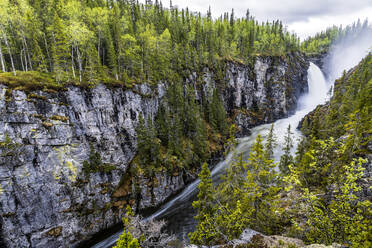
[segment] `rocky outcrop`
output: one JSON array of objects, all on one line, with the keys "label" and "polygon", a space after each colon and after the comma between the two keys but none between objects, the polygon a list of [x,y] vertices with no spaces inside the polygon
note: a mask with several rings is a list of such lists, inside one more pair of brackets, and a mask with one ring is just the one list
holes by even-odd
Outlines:
[{"label": "rocky outcrop", "polygon": [[[139,85],[133,89],[109,88],[101,84],[91,90],[72,86],[61,92],[54,92],[49,90],[30,92],[0,86],[0,209],[1,239],[6,247],[68,247],[76,245],[100,231],[120,222],[124,207],[129,204],[140,210],[158,206],[185,186],[191,178],[181,173],[176,175],[157,174],[155,179],[144,178],[135,184],[131,179],[130,164],[136,153],[136,129],[140,114],[155,116],[166,87],[162,84],[151,87],[145,84]],[[292,54],[285,58],[275,57],[258,57],[251,67],[227,61],[225,72],[225,84],[222,88],[224,102],[228,112],[242,130],[241,134],[247,133],[250,127],[286,116],[294,111],[298,97],[308,89],[306,80],[308,63],[300,54]],[[206,69],[201,84],[196,82],[196,76],[192,75],[186,82],[195,86],[196,94],[200,96],[209,94],[211,89],[222,86],[214,79],[213,70]],[[100,154],[102,165],[99,170],[87,170],[84,164],[89,163],[89,155],[94,151]]]},{"label": "rocky outcrop", "polygon": [[328,53],[329,52],[322,52],[324,53],[320,53],[308,54],[307,56],[307,60],[315,64],[320,68],[321,68],[323,72],[325,72],[324,67]]},{"label": "rocky outcrop", "polygon": [[[212,248],[235,248],[246,247],[251,248],[249,247],[256,248],[279,248],[292,247],[301,248],[299,247],[308,248],[340,248],[344,246],[335,243],[331,245],[327,246],[326,245],[318,244],[305,245],[303,241],[299,239],[282,236],[275,235],[271,236],[267,236],[257,232],[250,229],[245,229],[240,236],[239,239],[232,240],[229,244],[223,245],[212,246]],[[208,248],[205,246],[189,245],[187,248]]]},{"label": "rocky outcrop", "polygon": [[295,111],[297,102],[300,96],[308,90],[307,79],[307,69],[309,64],[303,57],[298,54],[293,54],[285,59],[278,57],[258,57],[255,62],[253,68],[249,69],[249,67],[235,64],[229,64],[226,78],[227,86],[224,95],[227,110],[231,113],[238,127],[240,127],[242,135],[247,134],[250,128],[264,123],[268,123],[291,114]]}]

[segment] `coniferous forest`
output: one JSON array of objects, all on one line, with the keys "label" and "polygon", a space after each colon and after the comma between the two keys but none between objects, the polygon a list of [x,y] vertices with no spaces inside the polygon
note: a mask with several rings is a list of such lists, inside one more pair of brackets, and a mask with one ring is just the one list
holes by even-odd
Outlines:
[{"label": "coniferous forest", "polygon": [[[327,72],[335,47],[356,43],[360,37],[372,37],[372,27],[368,20],[344,27],[334,26],[302,40],[279,20],[260,22],[247,9],[245,17],[235,16],[234,9],[216,17],[210,9],[204,14],[157,1],[111,0],[0,0],[0,246],[29,247],[88,247],[110,238],[105,232],[124,227],[111,245],[117,248],[178,247],[244,247],[257,248],[286,247],[291,248],[317,244],[310,247],[372,247],[371,167],[372,153],[372,42],[363,59],[343,72],[328,90],[328,98],[307,112],[296,126],[288,125],[279,133],[274,121],[296,115],[296,106],[302,106],[301,97],[311,94],[309,86],[302,87],[301,80],[314,81],[314,65],[328,81]],[[166,222],[183,220],[158,214],[178,196],[191,206],[194,212],[192,228],[181,234],[172,232]],[[216,178],[214,170],[219,161],[225,161],[223,173]],[[189,186],[193,188],[188,199],[181,191]],[[306,73],[298,72],[298,65],[303,66]],[[242,153],[240,145],[250,144]],[[242,127],[248,127],[248,131],[242,133]],[[251,143],[245,140],[253,136]],[[263,129],[255,129],[260,124]]]},{"label": "coniferous forest", "polygon": [[236,18],[233,11],[225,14],[217,19],[212,19],[210,10],[205,16],[188,10],[179,10],[170,6],[165,7],[158,1],[141,4],[135,1],[74,1],[43,1],[15,1],[1,0],[1,44],[0,49],[1,70],[15,74],[23,72],[34,71],[41,73],[50,73],[50,77],[57,83],[65,82],[94,84],[103,81],[126,84],[145,81],[155,83],[166,79],[174,80],[194,71],[198,71],[206,65],[214,66],[224,59],[237,60],[247,62],[250,56],[257,54],[269,54],[282,55],[290,51],[299,50],[299,38],[285,30],[281,21],[258,23],[248,11],[245,18]]}]

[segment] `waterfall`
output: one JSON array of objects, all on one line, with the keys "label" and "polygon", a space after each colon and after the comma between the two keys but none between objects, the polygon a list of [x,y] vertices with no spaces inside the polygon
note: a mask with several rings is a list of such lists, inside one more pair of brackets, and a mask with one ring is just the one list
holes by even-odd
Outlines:
[{"label": "waterfall", "polygon": [[[294,138],[295,148],[301,135],[300,131],[296,129],[301,119],[318,105],[324,103],[326,99],[328,88],[325,78],[319,67],[311,62],[308,71],[308,85],[309,91],[300,98],[298,103],[298,107],[294,115],[287,118],[276,121],[274,125],[277,138],[279,144],[283,143],[284,139],[284,135],[289,124],[290,124],[294,133]],[[144,221],[156,218],[165,218],[169,223],[175,227],[172,231],[181,232],[191,232],[195,224],[193,217],[195,213],[191,205],[196,196],[197,191],[197,187],[200,181],[198,179],[189,185],[179,194],[170,201],[164,205],[156,212],[150,216],[144,219]],[[243,159],[248,159],[250,148],[259,133],[265,138],[269,131],[271,124],[265,124],[256,127],[251,130],[251,135],[243,138],[238,139],[238,144],[234,152],[230,152],[223,161],[219,162],[214,168],[211,173],[214,182],[219,179],[221,174],[231,161],[235,154],[242,154]],[[112,247],[122,232],[118,232],[92,247],[96,248],[103,248]],[[275,151],[277,162],[281,154],[281,148],[279,145]]]}]

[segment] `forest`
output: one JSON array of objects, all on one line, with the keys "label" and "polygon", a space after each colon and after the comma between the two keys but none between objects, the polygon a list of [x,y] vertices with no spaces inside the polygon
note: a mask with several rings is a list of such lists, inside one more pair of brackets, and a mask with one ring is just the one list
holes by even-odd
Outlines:
[{"label": "forest", "polygon": [[[201,246],[230,245],[232,240],[237,239],[247,227],[266,235],[279,235],[301,239],[307,244],[319,243],[329,245],[336,243],[349,247],[372,247],[371,220],[370,182],[366,175],[372,139],[372,54],[367,55],[357,67],[345,72],[335,83],[333,97],[324,105],[320,105],[302,120],[300,126],[303,136],[294,154],[293,126],[287,127],[280,161],[276,162],[274,152],[278,143],[273,124],[267,137],[258,136],[251,148],[247,162],[237,153],[217,185],[212,182],[210,160],[235,151],[237,129],[225,108],[221,95],[225,83],[224,72],[227,61],[251,67],[257,56],[285,57],[295,52],[304,56],[324,55],[337,43],[371,28],[367,20],[343,28],[334,26],[301,42],[297,35],[288,31],[282,21],[260,22],[247,10],[245,17],[236,17],[233,9],[214,19],[210,8],[206,14],[171,6],[163,6],[163,2],[147,0],[143,3],[133,0],[0,0],[0,83],[14,90],[32,91],[37,89],[56,93],[67,89],[70,85],[91,89],[102,83],[111,88],[119,87],[136,90],[134,86],[146,83],[154,89],[160,84],[165,84],[165,93],[154,116],[140,114],[136,132],[137,152],[129,164],[130,175],[136,179],[140,177],[153,178],[160,173],[177,176],[183,172],[199,176],[198,195],[192,206],[197,212],[195,230],[187,235],[190,243]],[[117,248],[168,247],[173,237],[162,232],[166,223],[153,221],[145,222],[128,207],[124,219],[124,231],[117,243]],[[196,84],[201,84],[206,67],[211,70],[217,85],[208,96],[196,96],[195,89],[185,83],[190,75],[196,74]],[[90,173],[112,172],[117,167],[103,162],[91,143],[89,161],[84,161],[83,170],[87,179]],[[6,139],[0,146],[8,146],[12,140]],[[8,89],[5,98],[13,93]],[[265,247],[259,244],[246,247]],[[142,98],[151,97],[141,93]]]},{"label": "forest", "polygon": [[190,168],[210,158],[212,153],[221,149],[221,145],[227,137],[228,129],[226,112],[220,98],[220,91],[216,90],[210,98],[198,103],[191,88],[183,90],[182,83],[186,77],[195,72],[202,76],[202,70],[207,67],[217,71],[216,75],[222,75],[225,60],[249,64],[255,55],[269,55],[284,56],[288,53],[300,49],[298,36],[288,32],[280,21],[262,23],[258,23],[248,11],[245,18],[236,18],[233,11],[213,20],[210,9],[206,15],[171,7],[165,7],[158,1],[142,4],[135,1],[85,1],[71,0],[65,1],[43,0],[32,1],[22,0],[13,1],[0,0],[0,59],[1,65],[0,82],[16,89],[44,88],[61,89],[70,84],[92,87],[102,82],[112,86],[131,87],[135,84],[147,82],[151,85],[166,81],[170,86],[167,91],[166,100],[162,105],[156,120],[142,120],[138,129],[139,139],[139,153],[133,164],[138,164],[132,167],[140,170],[141,164],[146,166],[144,173],[150,177],[155,172],[165,169],[173,173],[181,168]]},{"label": "forest", "polygon": [[141,164],[146,166],[144,173],[150,177],[155,172],[165,169],[173,173],[181,168],[191,168],[201,162],[207,161],[213,153],[219,151],[228,131],[227,118],[220,97],[220,90],[215,91],[210,98],[197,101],[191,88],[184,90],[182,84],[183,80],[194,72],[200,77],[204,68],[210,68],[215,71],[219,81],[223,81],[222,75],[225,60],[249,64],[254,56],[261,54],[283,56],[290,52],[299,50],[299,40],[297,36],[288,32],[280,21],[260,23],[247,11],[245,18],[236,18],[233,11],[213,20],[211,10],[205,16],[185,9],[180,10],[172,6],[166,7],[159,1],[148,1],[144,4],[127,0],[114,1],[42,0],[29,1],[25,0],[0,0],[0,61],[1,65],[0,82],[14,89],[32,90],[37,89],[63,90],[69,85],[93,87],[100,83],[115,87],[131,88],[134,84],[147,83],[154,85],[166,81],[170,86],[156,120],[142,120],[138,129],[139,137],[139,153],[133,164],[133,169],[141,170]]},{"label": "forest", "polygon": [[[299,40],[297,36],[288,32],[280,21],[262,23],[258,23],[248,11],[245,18],[236,18],[233,11],[225,14],[217,19],[212,19],[211,10],[205,15],[187,10],[179,10],[173,6],[165,7],[158,1],[146,1],[145,5],[132,0],[107,1],[101,0],[89,0],[85,1],[71,0],[58,1],[54,0],[18,0],[14,1],[0,0],[0,69],[4,72],[11,72],[13,76],[35,71],[52,79],[57,84],[69,83],[94,85],[100,82],[128,85],[139,82],[157,83],[161,80],[175,80],[193,72],[198,72],[205,66],[214,66],[224,59],[247,62],[251,55],[260,54],[283,55],[288,52],[299,50]],[[0,82],[12,81],[10,73],[1,75]]]},{"label": "forest", "polygon": [[[282,147],[283,153],[279,162],[275,162],[274,152],[278,142],[273,123],[265,140],[259,134],[251,148],[248,160],[244,160],[241,155],[236,154],[223,175],[219,184],[213,183],[210,169],[205,162],[200,173],[197,199],[192,205],[197,211],[196,220],[198,225],[188,236],[192,244],[209,246],[231,244],[232,240],[239,238],[244,229],[249,228],[266,235],[279,235],[301,239],[307,244],[320,244],[331,245],[336,243],[348,247],[371,247],[371,202],[367,193],[370,188],[370,182],[368,178],[368,157],[371,153],[372,121],[371,113],[372,107],[372,54],[369,54],[353,69],[345,73],[335,84],[334,97],[324,105],[320,105],[302,120],[301,129],[304,135],[297,148],[295,154],[290,153],[294,143],[292,126],[288,126]],[[147,243],[130,235],[139,231],[137,220],[129,215],[125,217],[125,231],[120,238],[116,247],[152,247]],[[270,247],[258,239],[242,247]],[[159,242],[165,242],[170,236],[158,237]],[[232,135],[229,140],[233,145],[236,141]]]},{"label": "forest", "polygon": [[[372,55],[368,54],[355,68],[345,72],[335,83],[331,100],[324,105],[320,105],[301,121],[300,128],[304,135],[296,149],[295,155],[290,152],[294,145],[293,134],[293,127],[288,126],[282,146],[283,152],[279,162],[275,162],[274,151],[278,143],[273,124],[265,140],[259,134],[252,147],[247,161],[237,154],[221,178],[221,183],[217,184],[213,183],[210,168],[205,162],[199,175],[200,181],[198,199],[192,203],[197,212],[195,218],[197,222],[196,229],[187,236],[192,244],[209,246],[231,244],[231,240],[236,240],[247,227],[266,235],[279,235],[301,239],[307,244],[341,244],[347,247],[371,247],[371,202],[368,196],[370,185],[368,162],[371,153],[372,121],[371,115],[372,105]],[[350,39],[350,35],[357,37],[360,32],[371,27],[359,22],[345,28],[332,28],[304,41],[301,45],[302,52],[320,54],[328,52],[332,45]],[[145,244],[130,235],[134,225],[129,222],[116,247],[126,247],[132,241],[137,248]],[[247,245],[247,247],[267,247],[259,240]],[[236,143],[232,134],[226,142]],[[126,244],[125,239],[131,240]]]},{"label": "forest", "polygon": [[321,105],[303,120],[301,129],[305,135],[298,146],[294,157],[290,152],[293,145],[291,127],[288,126],[282,155],[279,163],[274,163],[273,149],[277,143],[272,127],[265,143],[259,134],[250,152],[249,161],[243,161],[239,156],[229,166],[221,184],[216,187],[212,182],[208,166],[205,164],[199,176],[200,180],[198,199],[192,204],[198,211],[196,218],[198,222],[196,230],[189,236],[192,243],[207,245],[225,244],[238,237],[246,227],[271,235],[282,235],[299,238],[310,244],[317,243],[329,245],[337,243],[350,247],[371,247],[371,202],[367,192],[370,187],[368,179],[368,156],[371,152],[372,119],[370,114],[372,106],[371,96],[372,70],[372,54],[362,60],[358,66],[343,75],[336,83],[332,100],[325,105]]}]

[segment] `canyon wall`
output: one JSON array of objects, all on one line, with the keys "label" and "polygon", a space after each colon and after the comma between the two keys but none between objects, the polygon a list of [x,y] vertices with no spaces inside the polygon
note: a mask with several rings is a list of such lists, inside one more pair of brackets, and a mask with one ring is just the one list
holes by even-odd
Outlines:
[{"label": "canyon wall", "polygon": [[[142,178],[139,183],[134,184],[129,176],[130,164],[136,153],[136,128],[141,114],[155,116],[160,102],[166,91],[166,85],[160,83],[154,87],[146,84],[137,85],[132,89],[110,88],[102,84],[90,89],[71,86],[62,92],[43,91],[27,92],[0,85],[0,179],[0,212],[1,242],[7,247],[72,247],[90,238],[96,233],[120,222],[126,205],[130,204],[139,211],[157,207],[181,189],[196,176],[186,172],[174,175],[156,174],[156,178]],[[227,112],[240,129],[239,135],[247,135],[251,127],[290,115],[295,110],[297,101],[300,95],[307,91],[307,69],[309,64],[302,54],[295,53],[284,57],[256,57],[250,66],[232,62],[226,62],[224,73],[224,85],[221,90],[224,104]],[[206,68],[201,78],[202,83],[196,83],[198,78],[195,73],[185,80],[185,84],[193,84],[197,98],[209,94],[218,85],[214,79],[213,70]],[[83,169],[92,154],[100,154],[100,171],[91,171]]]}]

